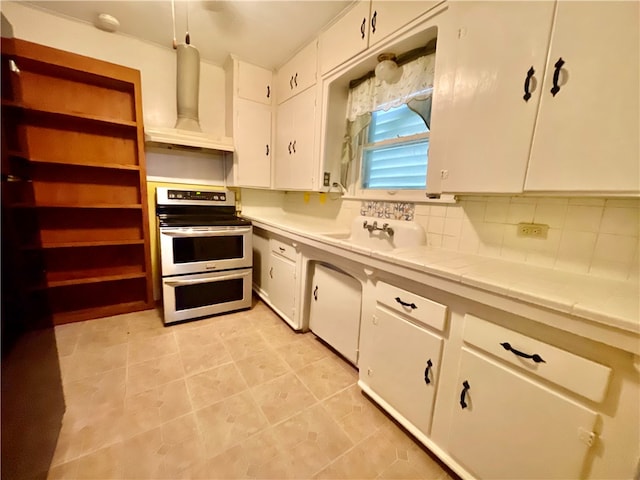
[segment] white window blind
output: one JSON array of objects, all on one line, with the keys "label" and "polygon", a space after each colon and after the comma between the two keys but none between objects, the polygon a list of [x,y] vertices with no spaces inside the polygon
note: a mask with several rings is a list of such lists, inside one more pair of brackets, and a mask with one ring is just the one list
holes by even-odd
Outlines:
[{"label": "white window blind", "polygon": [[424,189],[426,185],[429,133],[424,121],[419,115],[410,109],[404,104],[386,111],[382,110],[373,112],[370,125],[368,130],[367,141],[363,149],[362,187],[366,189],[385,189],[389,190],[410,189]]}]

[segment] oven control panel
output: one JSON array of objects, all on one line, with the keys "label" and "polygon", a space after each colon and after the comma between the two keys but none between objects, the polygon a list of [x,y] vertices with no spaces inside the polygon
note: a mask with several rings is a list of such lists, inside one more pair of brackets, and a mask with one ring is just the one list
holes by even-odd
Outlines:
[{"label": "oven control panel", "polygon": [[173,200],[198,201],[221,202],[226,202],[226,192],[210,191],[182,190],[168,190],[167,195],[168,199]]}]

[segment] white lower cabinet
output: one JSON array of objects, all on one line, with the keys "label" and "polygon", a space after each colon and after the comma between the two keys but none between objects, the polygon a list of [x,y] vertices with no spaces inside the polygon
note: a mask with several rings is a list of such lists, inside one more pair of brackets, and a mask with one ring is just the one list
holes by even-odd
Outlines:
[{"label": "white lower cabinet", "polygon": [[581,478],[585,460],[594,436],[592,432],[598,419],[597,413],[510,369],[471,351],[465,347],[462,352],[459,374],[459,403],[454,410],[450,433],[449,453],[477,478],[488,479],[511,479],[520,478],[543,479],[558,479]]},{"label": "white lower cabinet", "polygon": [[443,342],[443,338],[384,309],[378,307],[371,323],[371,339],[367,365],[361,365],[361,380],[423,433],[428,434],[430,430],[434,401],[438,383]]},{"label": "white lower cabinet", "polygon": [[309,327],[312,332],[321,338],[355,365],[358,361],[358,349],[360,325],[361,303],[361,285],[359,281],[350,276],[317,263],[314,267],[312,286],[312,297],[310,303]]},{"label": "white lower cabinet", "polygon": [[286,320],[291,321],[295,315],[296,285],[296,263],[272,251],[270,257],[269,282],[270,286],[269,291],[269,297],[272,305],[284,315]]},{"label": "white lower cabinet", "polygon": [[253,289],[266,301],[268,297],[270,260],[270,251],[269,240],[264,231],[254,228],[252,237],[253,259]]}]

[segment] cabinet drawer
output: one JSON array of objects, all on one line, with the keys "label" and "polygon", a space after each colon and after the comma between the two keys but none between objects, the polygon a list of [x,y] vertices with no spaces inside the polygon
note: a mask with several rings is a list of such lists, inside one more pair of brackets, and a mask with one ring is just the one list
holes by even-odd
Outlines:
[{"label": "cabinet drawer", "polygon": [[606,393],[611,373],[610,368],[548,344],[471,315],[466,314],[465,318],[464,341],[509,363],[525,369],[532,374],[554,383],[591,400],[598,402],[602,401]]},{"label": "cabinet drawer", "polygon": [[281,240],[274,238],[270,238],[270,246],[272,251],[292,261],[296,261],[296,257],[297,253],[294,246]]},{"label": "cabinet drawer", "polygon": [[380,281],[377,286],[377,301],[393,310],[401,313],[415,321],[434,328],[441,331],[445,328],[447,312],[447,307],[443,305],[402,289]]}]

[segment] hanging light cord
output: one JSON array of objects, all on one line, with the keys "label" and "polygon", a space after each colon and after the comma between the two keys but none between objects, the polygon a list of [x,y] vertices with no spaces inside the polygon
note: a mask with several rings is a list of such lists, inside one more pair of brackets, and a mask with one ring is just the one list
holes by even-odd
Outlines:
[{"label": "hanging light cord", "polygon": [[176,33],[175,24],[175,0],[171,1],[172,16],[173,36],[173,41],[172,43],[173,49],[177,49]]}]

